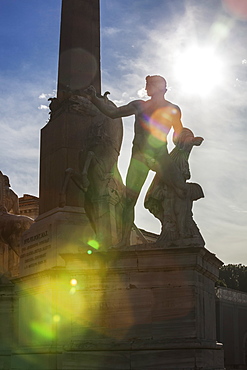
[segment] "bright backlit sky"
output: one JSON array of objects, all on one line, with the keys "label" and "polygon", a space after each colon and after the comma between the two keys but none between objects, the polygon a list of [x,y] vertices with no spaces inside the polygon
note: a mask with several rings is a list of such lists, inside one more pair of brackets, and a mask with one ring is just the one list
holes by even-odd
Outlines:
[{"label": "bright backlit sky", "polygon": [[[194,204],[194,217],[206,242],[206,247],[220,258],[225,263],[247,263],[247,170],[246,125],[247,119],[247,0],[101,0],[101,49],[102,91],[109,90],[111,98],[118,106],[143,96],[146,75],[161,74],[167,79],[169,87],[166,98],[181,107],[183,124],[193,130],[195,135],[204,137],[203,145],[193,148],[190,159],[192,179],[203,187],[205,197]],[[57,84],[57,71],[61,0],[0,0],[0,170],[10,178],[12,189],[20,196],[26,193],[38,196],[39,156],[39,140],[40,130],[48,120],[48,97],[54,97]],[[138,203],[136,213],[136,223],[138,227],[158,233],[160,229],[159,222],[142,206],[147,184]],[[124,181],[130,155],[134,117],[124,119],[125,135],[119,165]]]}]

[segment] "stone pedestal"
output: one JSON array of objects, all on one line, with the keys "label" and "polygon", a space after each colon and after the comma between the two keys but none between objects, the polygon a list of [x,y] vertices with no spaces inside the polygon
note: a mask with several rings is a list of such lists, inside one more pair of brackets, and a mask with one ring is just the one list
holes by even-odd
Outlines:
[{"label": "stone pedestal", "polygon": [[12,347],[14,340],[14,307],[15,297],[14,286],[4,275],[0,275],[0,369],[11,369],[11,365]]},{"label": "stone pedestal", "polygon": [[19,275],[21,277],[57,267],[61,267],[65,266],[65,262],[61,257],[61,253],[79,253],[88,249],[91,240],[93,240],[94,234],[88,219],[83,208],[66,206],[62,208],[56,208],[39,216],[29,230],[24,233],[22,238],[22,242],[20,250]]},{"label": "stone pedestal", "polygon": [[154,244],[131,246],[128,250],[102,252],[89,248],[77,252],[61,253],[60,257],[64,262],[64,267],[55,267],[15,279],[19,300],[19,316],[17,348],[13,357],[14,369],[31,369],[30,364],[37,369],[47,370],[60,369],[111,370],[143,369],[224,370],[222,346],[216,343],[215,303],[214,283],[218,275],[218,269],[222,263],[205,248],[195,246],[164,249]]},{"label": "stone pedestal", "polygon": [[17,254],[6,244],[0,242],[0,276],[3,275],[10,277],[18,276],[19,270],[19,258]]}]

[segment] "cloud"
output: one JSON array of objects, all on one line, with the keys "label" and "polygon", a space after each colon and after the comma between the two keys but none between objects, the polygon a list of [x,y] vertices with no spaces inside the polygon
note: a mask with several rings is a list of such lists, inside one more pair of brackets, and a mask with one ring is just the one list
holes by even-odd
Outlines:
[{"label": "cloud", "polygon": [[54,91],[51,93],[43,93],[39,95],[39,99],[45,99],[47,100],[52,97],[56,96],[57,93],[56,90],[52,90]]},{"label": "cloud", "polygon": [[111,36],[115,36],[121,32],[122,31],[118,28],[112,27],[103,27],[101,31],[102,36],[108,37]]},{"label": "cloud", "polygon": [[49,118],[47,113],[47,109],[38,109],[41,93],[39,92],[52,85],[50,79],[41,75],[34,78],[22,78],[25,76],[17,77],[5,76],[0,73],[0,105],[1,109],[0,126],[1,133],[0,142],[0,170],[9,177],[14,191],[20,196],[25,193],[30,193],[34,195],[38,195],[39,148],[39,142],[40,130],[45,124]]},{"label": "cloud", "polygon": [[38,109],[43,110],[49,110],[49,107],[45,105],[40,105],[38,108]]},{"label": "cloud", "polygon": [[48,94],[42,93],[41,95],[40,93],[39,99],[48,99]]}]

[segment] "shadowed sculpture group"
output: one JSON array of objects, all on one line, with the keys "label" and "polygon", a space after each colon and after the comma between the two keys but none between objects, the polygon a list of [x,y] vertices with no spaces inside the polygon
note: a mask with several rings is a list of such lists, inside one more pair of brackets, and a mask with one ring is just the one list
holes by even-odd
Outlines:
[{"label": "shadowed sculpture group", "polygon": [[[180,108],[164,98],[167,88],[166,80],[160,76],[146,76],[146,91],[150,99],[146,101],[136,100],[118,108],[105,97],[97,96],[95,89],[92,85],[78,96],[71,97],[78,109],[84,111],[89,108],[90,114],[94,114],[99,117],[99,110],[102,117],[110,117],[105,122],[100,135],[94,126],[91,131],[91,143],[94,147],[88,149],[83,160],[80,160],[80,172],[68,169],[61,196],[61,204],[65,205],[64,198],[69,177],[85,192],[86,206],[86,212],[98,237],[97,216],[95,206],[92,201],[93,197],[100,201],[99,192],[103,189],[104,195],[111,182],[104,183],[107,173],[111,174],[108,179],[112,179],[114,183],[112,190],[121,195],[119,203],[121,226],[118,231],[121,235],[118,243],[114,247],[119,248],[130,245],[130,236],[134,221],[134,208],[144,183],[150,170],[155,171],[156,175],[145,199],[145,207],[159,219],[162,225],[162,231],[158,241],[168,245],[179,241],[180,245],[186,239],[195,238],[199,243],[205,244],[193,219],[192,210],[192,202],[203,197],[203,191],[198,184],[185,182],[190,178],[188,161],[189,155],[193,146],[199,146],[204,139],[198,137],[194,137],[193,133],[182,125]],[[122,126],[121,117],[131,116],[135,115],[135,132],[132,149],[132,154],[127,174],[125,192],[117,167],[117,161],[122,139]],[[176,147],[169,155],[167,148],[167,135],[173,127],[173,141]],[[99,232],[107,234],[108,229]],[[101,174],[102,180],[95,179]],[[98,189],[94,188],[97,183]]]},{"label": "shadowed sculpture group", "polygon": [[[9,178],[0,171],[0,274],[7,272],[9,273],[10,265],[13,267],[13,262],[18,263],[19,252],[21,239],[22,235],[25,231],[29,229],[33,222],[33,219],[19,214],[19,201],[18,197],[10,187]],[[10,260],[7,261],[7,255]],[[6,256],[3,257],[4,253]]]},{"label": "shadowed sculpture group", "polygon": [[[85,147],[79,152],[78,161],[78,171],[69,167],[66,171],[60,195],[60,207],[66,206],[66,195],[69,182],[73,181],[76,186],[84,193],[84,208],[96,236],[97,243],[104,249],[114,242],[118,242],[118,235],[121,228],[121,218],[123,206],[124,186],[117,166],[117,162],[121,146],[123,134],[122,119],[112,120],[102,114],[87,98],[73,93],[69,98],[69,103],[70,111],[79,115],[91,117],[91,123],[85,139]],[[100,98],[106,106],[114,104],[107,97],[107,93]]]}]

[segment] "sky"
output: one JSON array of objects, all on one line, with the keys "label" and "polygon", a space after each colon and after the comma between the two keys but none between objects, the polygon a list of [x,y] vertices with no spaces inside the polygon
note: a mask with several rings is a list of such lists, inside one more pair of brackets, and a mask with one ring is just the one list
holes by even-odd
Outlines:
[{"label": "sky", "polygon": [[[206,242],[206,247],[225,263],[238,263],[247,264],[247,170],[246,126],[247,115],[247,0],[101,0],[101,58],[102,92],[109,90],[111,99],[119,106],[135,99],[145,99],[145,76],[155,74],[164,76],[169,83],[166,98],[181,107],[183,125],[204,138],[202,145],[193,149],[190,157],[191,181],[201,184],[206,197],[193,203],[194,218]],[[61,0],[0,0],[0,170],[10,178],[11,187],[18,195],[29,194],[39,196],[39,150],[40,130],[49,120],[48,98],[56,96],[60,22]],[[135,223],[139,228],[156,233],[160,233],[160,223],[143,206],[143,199],[154,174],[150,173],[137,205]],[[119,162],[119,166],[124,182],[130,158],[134,117],[124,118],[124,138]],[[170,141],[169,150],[173,147]]]}]

